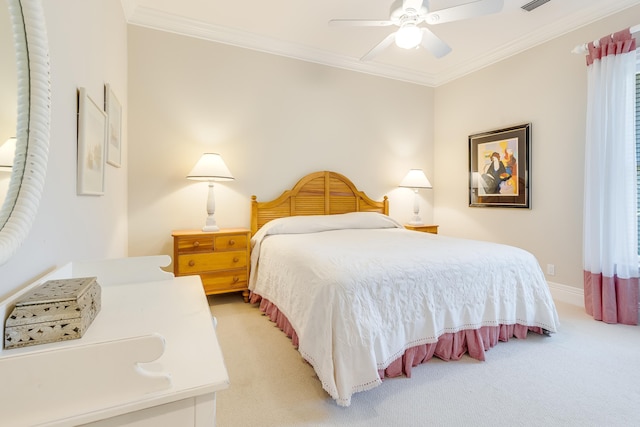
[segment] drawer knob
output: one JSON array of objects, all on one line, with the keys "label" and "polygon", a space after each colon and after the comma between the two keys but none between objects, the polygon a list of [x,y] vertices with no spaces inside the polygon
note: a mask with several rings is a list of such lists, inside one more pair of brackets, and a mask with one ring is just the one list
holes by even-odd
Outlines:
[{"label": "drawer knob", "polygon": [[195,241],[193,244],[194,247],[198,247],[200,246],[200,242],[199,241]]},{"label": "drawer knob", "polygon": [[236,242],[234,241],[236,240],[230,239],[229,241],[229,245],[232,246],[234,246]]},{"label": "drawer knob", "polygon": [[239,261],[239,258],[238,257],[234,257],[233,260],[234,264],[235,263]]},{"label": "drawer knob", "polygon": [[193,260],[189,260],[188,264],[191,268],[192,267],[195,265],[195,261]]},{"label": "drawer knob", "polygon": [[239,277],[238,276],[234,276],[233,279],[233,283],[237,283],[239,281]]}]

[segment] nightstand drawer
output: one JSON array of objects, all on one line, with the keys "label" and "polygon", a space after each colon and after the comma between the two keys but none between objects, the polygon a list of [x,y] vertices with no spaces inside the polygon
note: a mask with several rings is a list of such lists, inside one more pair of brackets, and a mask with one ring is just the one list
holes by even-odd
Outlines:
[{"label": "nightstand drawer", "polygon": [[209,236],[196,236],[192,237],[183,237],[177,240],[177,249],[180,253],[203,252],[209,252],[214,250],[214,238]]},{"label": "nightstand drawer", "polygon": [[177,260],[179,272],[183,275],[196,274],[207,272],[214,270],[224,270],[247,267],[247,255],[246,251],[228,251],[226,252],[197,253],[184,255],[179,255]]},{"label": "nightstand drawer", "polygon": [[214,242],[214,246],[216,251],[236,250],[243,249],[247,248],[247,234],[239,234],[237,235],[233,235],[219,236],[215,237]]},{"label": "nightstand drawer", "polygon": [[219,293],[235,290],[242,290],[247,288],[247,278],[246,269],[229,271],[214,273],[207,273],[201,274],[201,278],[203,285],[206,294]]}]

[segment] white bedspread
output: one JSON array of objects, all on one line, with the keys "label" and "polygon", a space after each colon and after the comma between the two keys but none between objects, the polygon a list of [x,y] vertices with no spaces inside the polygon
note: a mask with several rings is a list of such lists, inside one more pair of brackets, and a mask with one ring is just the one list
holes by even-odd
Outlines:
[{"label": "white bedspread", "polygon": [[[510,246],[409,231],[382,215],[381,224],[386,228],[368,229],[368,221],[348,213],[347,220],[337,219],[340,225],[315,226],[306,234],[300,220],[291,227],[277,223],[263,227],[253,240],[251,290],[274,303],[287,318],[298,335],[300,352],[313,366],[324,388],[339,405],[348,406],[353,393],[373,388],[381,383],[377,370],[385,368],[408,348],[425,343],[435,343],[443,333],[503,324],[517,324],[540,327],[551,332],[556,332],[558,317],[543,274],[536,259],[529,252]],[[360,228],[349,228],[352,221]]]}]

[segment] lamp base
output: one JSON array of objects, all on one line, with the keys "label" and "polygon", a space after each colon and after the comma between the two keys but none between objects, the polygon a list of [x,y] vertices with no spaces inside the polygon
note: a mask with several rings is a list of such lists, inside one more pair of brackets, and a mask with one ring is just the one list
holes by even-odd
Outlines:
[{"label": "lamp base", "polygon": [[418,226],[425,225],[423,221],[415,219],[407,223],[410,225],[416,225]]},{"label": "lamp base", "polygon": [[214,188],[213,181],[209,181],[208,184],[207,210],[208,215],[205,224],[201,231],[208,232],[215,232],[221,230],[217,225],[214,214],[215,214],[215,207]]}]

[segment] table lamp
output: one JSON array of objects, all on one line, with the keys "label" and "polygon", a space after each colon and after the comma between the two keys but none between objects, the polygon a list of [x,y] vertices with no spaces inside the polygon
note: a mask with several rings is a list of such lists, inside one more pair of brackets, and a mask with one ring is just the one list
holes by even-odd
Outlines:
[{"label": "table lamp", "polygon": [[408,223],[411,225],[424,225],[419,215],[419,201],[418,190],[424,188],[432,188],[432,186],[424,173],[421,169],[411,169],[398,186],[414,189],[414,218]]},{"label": "table lamp", "polygon": [[229,181],[234,179],[220,155],[216,153],[204,153],[188,175],[188,179],[208,182],[208,187],[207,212],[208,214],[205,225],[201,231],[220,231],[214,216],[215,212],[214,181]]}]

